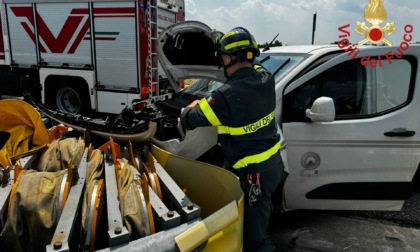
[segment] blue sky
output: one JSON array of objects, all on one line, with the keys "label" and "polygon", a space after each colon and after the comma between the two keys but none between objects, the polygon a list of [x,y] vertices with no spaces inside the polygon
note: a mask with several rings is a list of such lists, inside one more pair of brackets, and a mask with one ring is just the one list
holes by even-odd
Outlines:
[{"label": "blue sky", "polygon": [[[338,27],[349,24],[350,40],[353,44],[364,38],[363,36],[355,32],[356,21],[365,22],[369,27],[370,25],[364,18],[364,12],[370,0],[185,0],[186,20],[196,20],[207,24],[212,28],[225,32],[237,26],[243,26],[249,30],[260,44],[271,41],[278,32],[279,34],[278,40],[288,45],[310,44],[312,39],[312,26],[313,14],[317,12],[317,21],[315,37],[315,44],[327,44],[339,40],[340,33]],[[420,0],[383,0],[387,15],[387,19],[383,22],[382,27],[389,22],[395,21],[396,32],[385,37],[396,44],[402,43],[404,34],[404,27],[408,24],[414,26],[413,41],[420,41]]]}]

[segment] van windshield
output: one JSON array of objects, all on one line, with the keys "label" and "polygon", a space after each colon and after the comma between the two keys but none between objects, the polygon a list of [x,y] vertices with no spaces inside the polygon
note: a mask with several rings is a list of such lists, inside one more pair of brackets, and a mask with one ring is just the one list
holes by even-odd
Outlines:
[{"label": "van windshield", "polygon": [[304,54],[290,54],[270,53],[263,53],[256,59],[261,62],[264,67],[268,70],[274,75],[276,79],[276,83],[283,78],[289,72],[297,66],[306,59],[310,55]]}]

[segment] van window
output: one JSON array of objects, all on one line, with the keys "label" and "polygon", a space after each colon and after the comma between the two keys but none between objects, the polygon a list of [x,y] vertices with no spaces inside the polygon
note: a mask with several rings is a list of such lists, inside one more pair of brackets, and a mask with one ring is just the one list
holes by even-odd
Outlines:
[{"label": "van window", "polygon": [[335,102],[336,108],[336,120],[345,119],[369,117],[391,111],[408,102],[412,67],[411,63],[405,59],[399,59],[393,60],[392,65],[385,62],[382,67],[375,68],[362,66],[359,60],[349,61],[336,66],[328,70],[321,74],[287,94],[284,98],[283,109],[283,122],[310,121],[305,115],[305,110],[311,107],[314,101],[319,97],[324,96],[332,98]]},{"label": "van window", "polygon": [[276,83],[279,83],[279,80],[283,78],[287,73],[291,71],[304,61],[309,55],[307,54],[292,54],[270,53],[262,53],[257,59],[265,68],[273,74],[276,80]]}]

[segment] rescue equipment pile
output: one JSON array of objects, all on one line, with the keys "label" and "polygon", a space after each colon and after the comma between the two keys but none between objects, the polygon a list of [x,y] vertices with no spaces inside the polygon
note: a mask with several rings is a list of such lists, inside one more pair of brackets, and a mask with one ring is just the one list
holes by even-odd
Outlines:
[{"label": "rescue equipment pile", "polygon": [[0,146],[1,185],[0,190],[0,247],[6,251],[76,251],[119,250],[134,249],[138,251],[190,251],[194,249],[213,251],[228,247],[233,251],[241,250],[242,236],[243,195],[236,177],[223,169],[172,155],[146,142],[133,144],[129,142],[115,143],[112,137],[105,143],[98,146],[90,142],[89,133],[58,125],[50,129],[46,128],[39,113],[31,106],[23,101],[13,100],[0,100],[0,131],[4,146]]}]

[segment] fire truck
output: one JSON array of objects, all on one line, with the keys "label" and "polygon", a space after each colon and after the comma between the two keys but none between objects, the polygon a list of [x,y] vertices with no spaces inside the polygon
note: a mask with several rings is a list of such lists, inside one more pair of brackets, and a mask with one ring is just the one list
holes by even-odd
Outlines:
[{"label": "fire truck", "polygon": [[93,111],[104,113],[117,114],[126,107],[131,107],[133,103],[169,92],[166,78],[159,69],[156,50],[157,38],[161,31],[172,24],[183,21],[185,17],[184,0],[36,0],[0,0],[0,28],[2,32],[0,38],[0,96],[22,96],[26,91],[48,107],[73,114],[88,114]]}]

